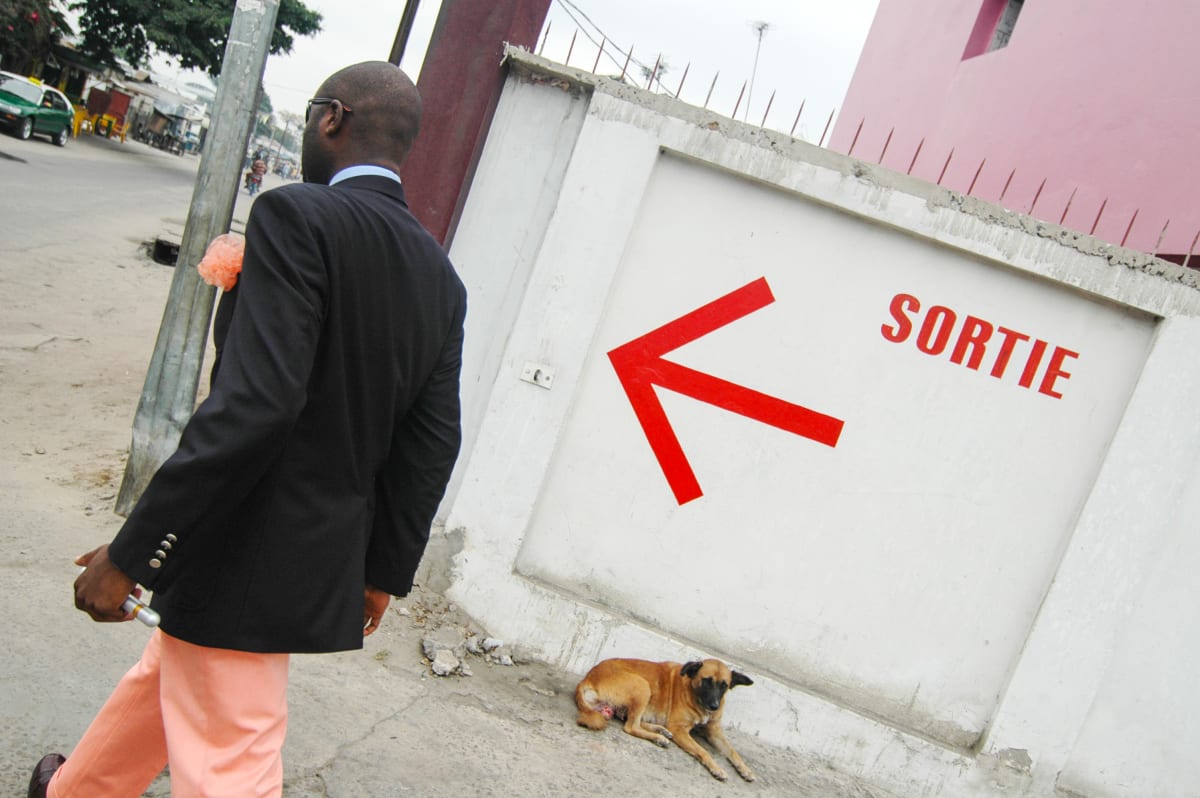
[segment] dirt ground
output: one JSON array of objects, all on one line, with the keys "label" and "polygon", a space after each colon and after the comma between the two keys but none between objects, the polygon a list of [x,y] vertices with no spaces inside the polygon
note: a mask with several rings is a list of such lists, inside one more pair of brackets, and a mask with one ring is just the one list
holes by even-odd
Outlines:
[{"label": "dirt ground", "polygon": [[[0,248],[0,569],[11,604],[0,625],[7,651],[0,655],[0,794],[23,795],[30,767],[47,750],[68,752],[121,672],[136,659],[147,633],[140,625],[94,625],[71,607],[72,557],[112,537],[122,520],[111,512],[125,462],[131,423],[174,269],[151,261],[142,244],[167,228],[182,229],[190,186],[119,203],[122,211],[74,221],[69,234]],[[440,595],[422,589],[394,604],[383,627],[360,652],[293,658],[284,794],[290,798],[422,796],[847,796],[883,798],[886,794],[798,752],[777,750],[734,730],[728,734],[760,780],[722,784],[675,746],[664,750],[623,734],[614,726],[599,734],[575,726],[572,693],[577,676],[525,661],[503,666],[471,653],[465,658],[473,675],[434,676],[420,644],[432,632],[487,635]],[[73,142],[67,158],[169,158],[150,151]],[[3,150],[28,146],[31,159],[47,144],[3,141]],[[161,778],[146,795],[165,797],[170,791]],[[0,173],[11,186],[24,172]],[[243,194],[237,214],[244,219],[248,202]],[[0,200],[13,211],[16,199]]]}]

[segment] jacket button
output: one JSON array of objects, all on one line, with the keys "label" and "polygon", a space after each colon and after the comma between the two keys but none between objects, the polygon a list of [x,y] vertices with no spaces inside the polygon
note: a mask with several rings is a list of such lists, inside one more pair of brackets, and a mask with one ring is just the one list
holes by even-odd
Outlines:
[{"label": "jacket button", "polygon": [[152,558],[148,563],[151,568],[157,569],[161,567],[162,563],[160,559],[156,558]]},{"label": "jacket button", "polygon": [[168,540],[160,541],[160,547],[163,549],[168,551],[172,549],[172,545]]},{"label": "jacket button", "polygon": [[173,543],[177,542],[177,537],[173,534],[168,534],[167,533],[166,538],[169,542]]},{"label": "jacket button", "polygon": [[160,549],[155,552],[156,558],[160,560],[165,559],[167,555],[166,552]]}]

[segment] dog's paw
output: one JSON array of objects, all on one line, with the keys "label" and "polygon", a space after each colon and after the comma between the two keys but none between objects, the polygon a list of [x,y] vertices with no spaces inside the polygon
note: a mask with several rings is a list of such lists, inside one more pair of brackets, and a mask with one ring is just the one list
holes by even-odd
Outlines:
[{"label": "dog's paw", "polygon": [[739,774],[745,781],[750,782],[754,782],[756,779],[756,775],[748,768],[739,768],[738,770]]},{"label": "dog's paw", "polygon": [[654,741],[655,744],[662,748],[668,748],[671,744],[669,733],[668,731],[665,736],[662,734],[656,734]]},{"label": "dog's paw", "polygon": [[715,766],[710,769],[711,774],[717,779],[723,782],[727,781],[729,779],[727,772],[718,766]]}]

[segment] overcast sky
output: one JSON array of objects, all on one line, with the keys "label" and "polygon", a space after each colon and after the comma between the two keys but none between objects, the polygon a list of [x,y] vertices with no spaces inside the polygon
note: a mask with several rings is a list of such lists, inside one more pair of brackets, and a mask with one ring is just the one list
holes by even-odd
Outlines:
[{"label": "overcast sky", "polygon": [[[802,101],[806,103],[797,133],[814,142],[820,136],[832,110],[841,104],[879,0],[647,0],[552,0],[543,55],[558,61],[565,60],[573,33],[579,29],[570,64],[591,70],[598,48],[588,37],[606,36],[623,50],[633,47],[633,59],[652,67],[660,52],[669,66],[662,82],[673,94],[691,62],[681,98],[700,106],[719,71],[709,108],[730,115],[743,85],[755,74],[749,105],[749,121],[760,123],[772,92],[777,92],[766,125],[789,131]],[[404,0],[305,0],[306,4],[324,15],[323,31],[314,38],[298,37],[291,55],[270,57],[263,82],[276,110],[299,112],[322,80],[337,69],[362,60],[387,59],[404,6]],[[403,66],[415,80],[441,1],[422,0]],[[755,72],[755,52],[759,41],[753,23],[768,22]],[[603,74],[619,74],[622,65],[606,58],[597,70]],[[748,104],[744,98],[737,118],[746,118]]]}]

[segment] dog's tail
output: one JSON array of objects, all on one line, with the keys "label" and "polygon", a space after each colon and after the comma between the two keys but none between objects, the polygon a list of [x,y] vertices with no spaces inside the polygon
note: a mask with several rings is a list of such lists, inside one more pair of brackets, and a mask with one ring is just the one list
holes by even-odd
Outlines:
[{"label": "dog's tail", "polygon": [[597,693],[585,680],[580,682],[575,691],[576,704],[579,710],[576,722],[580,725],[596,731],[605,729],[611,716],[611,709],[607,715],[602,708],[597,708],[599,697]]}]

